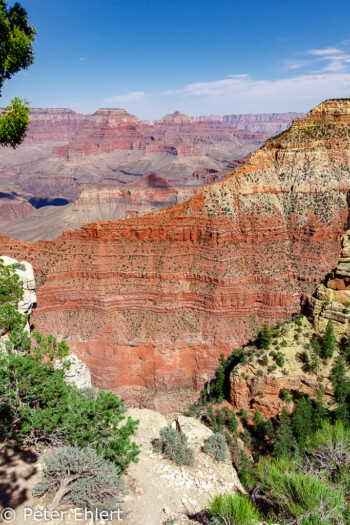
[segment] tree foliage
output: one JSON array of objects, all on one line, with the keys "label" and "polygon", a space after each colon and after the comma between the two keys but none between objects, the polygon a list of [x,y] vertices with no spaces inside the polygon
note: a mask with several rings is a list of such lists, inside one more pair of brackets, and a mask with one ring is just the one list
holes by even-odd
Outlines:
[{"label": "tree foliage", "polygon": [[268,349],[270,346],[272,339],[272,334],[267,324],[264,324],[259,333],[257,339],[257,343],[258,347],[264,349]]},{"label": "tree foliage", "polygon": [[322,340],[321,347],[321,356],[325,359],[332,357],[337,345],[337,341],[335,336],[334,333],[334,329],[332,321],[330,320],[327,325],[325,333]]},{"label": "tree foliage", "polygon": [[[17,2],[10,9],[7,5],[5,0],[0,0],[0,33],[1,37],[0,56],[0,95],[4,81],[10,79],[15,73],[28,68],[34,61],[33,45],[36,31],[33,26],[28,24],[28,19],[26,10]],[[28,103],[16,97],[11,102],[0,116],[0,144],[4,146],[9,146],[16,148],[23,140],[28,129],[30,121],[28,115],[29,110]]]},{"label": "tree foliage", "polygon": [[14,149],[20,145],[24,138],[28,130],[30,122],[29,115],[29,107],[28,102],[17,97],[16,96],[0,115],[0,144],[3,146],[10,146]]}]

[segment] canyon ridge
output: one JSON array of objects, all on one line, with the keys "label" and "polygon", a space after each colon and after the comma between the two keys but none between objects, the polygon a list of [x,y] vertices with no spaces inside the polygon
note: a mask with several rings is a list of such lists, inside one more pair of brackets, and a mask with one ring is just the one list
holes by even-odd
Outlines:
[{"label": "canyon ridge", "polygon": [[228,355],[256,334],[261,324],[289,318],[313,292],[316,283],[335,267],[340,253],[340,239],[348,225],[348,194],[350,183],[350,101],[329,99],[313,109],[304,120],[296,118],[288,130],[269,140],[224,181],[200,189],[193,198],[184,203],[147,216],[120,221],[90,224],[79,229],[65,232],[55,240],[29,243],[2,236],[0,243],[1,253],[20,260],[25,259],[33,265],[38,283],[38,307],[32,317],[38,329],[67,339],[71,349],[89,366],[94,386],[127,392],[132,386],[134,397],[148,389],[201,388],[213,374],[220,354]]},{"label": "canyon ridge", "polygon": [[[122,219],[152,212],[184,202],[194,195],[200,187],[225,178],[228,161],[243,164],[245,156],[264,143],[268,137],[287,128],[298,114],[229,115],[212,120],[197,120],[177,111],[156,121],[145,122],[121,109],[100,109],[91,116],[64,109],[33,109],[30,113],[31,123],[25,142],[15,151],[2,148],[0,154],[0,233],[24,240],[51,239],[57,237],[65,230],[79,227],[90,222]],[[252,132],[247,126],[255,127]]]}]

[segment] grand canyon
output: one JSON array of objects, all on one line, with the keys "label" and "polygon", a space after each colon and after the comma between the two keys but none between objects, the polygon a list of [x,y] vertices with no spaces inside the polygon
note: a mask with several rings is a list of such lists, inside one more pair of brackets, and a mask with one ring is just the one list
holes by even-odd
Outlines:
[{"label": "grand canyon", "polygon": [[[201,388],[213,375],[219,354],[228,355],[256,334],[262,324],[289,318],[312,293],[316,283],[336,264],[340,250],[340,239],[348,225],[348,194],[350,181],[349,150],[350,101],[328,100],[310,111],[304,119],[297,116],[288,130],[270,139],[224,180],[198,189],[195,196],[183,203],[145,216],[116,221],[92,223],[75,230],[65,231],[57,239],[26,242],[5,236],[1,236],[1,253],[33,264],[38,283],[38,306],[32,318],[39,330],[67,339],[71,348],[90,368],[94,385],[115,390],[127,387],[161,390],[190,387]],[[73,138],[67,145],[54,150],[60,162],[70,156],[79,141]],[[87,125],[78,132],[84,137],[86,129]],[[162,191],[170,191],[163,181]],[[155,175],[145,180],[160,180]],[[106,145],[111,143],[106,134]]]},{"label": "grand canyon", "polygon": [[[24,240],[53,239],[64,231],[95,221],[122,219],[148,213],[186,201],[202,186],[225,178],[232,170],[232,162],[238,165],[249,154],[264,143],[268,137],[288,127],[297,114],[248,115],[228,115],[223,118],[200,120],[175,112],[151,123],[143,121],[121,109],[100,109],[92,115],[83,115],[67,109],[33,109],[30,114],[31,123],[26,140],[16,151],[1,149],[0,154],[0,232]],[[231,161],[231,171],[226,168]]]},{"label": "grand canyon", "polygon": [[0,472],[0,523],[27,524],[202,525],[350,525],[350,97],[350,48],[347,3],[334,0],[331,5],[281,2],[193,2],[146,0],[131,2],[106,1],[92,9],[87,1],[61,2],[0,0]]}]

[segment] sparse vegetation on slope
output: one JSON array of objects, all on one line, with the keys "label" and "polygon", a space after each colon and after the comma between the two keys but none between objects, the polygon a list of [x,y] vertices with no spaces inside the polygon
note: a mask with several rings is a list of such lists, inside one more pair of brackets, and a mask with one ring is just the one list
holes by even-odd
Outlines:
[{"label": "sparse vegetation on slope", "polygon": [[[283,324],[279,323],[273,327],[264,326],[255,340],[225,359],[220,358],[218,368],[208,388],[202,391],[200,401],[189,409],[189,413],[197,416],[216,432],[220,431],[225,438],[241,481],[248,493],[253,494],[264,520],[271,519],[271,523],[300,524],[304,525],[350,523],[350,483],[348,473],[350,442],[348,434],[350,430],[350,381],[347,364],[349,340],[345,337],[337,341],[331,320],[322,335],[317,334],[302,313],[289,323]],[[332,390],[332,402],[325,400],[323,378],[318,379],[318,391],[305,392],[281,388],[279,395],[281,411],[274,417],[264,417],[258,409],[241,409],[238,413],[226,406],[222,408],[223,399],[230,401],[230,378],[239,374],[248,384],[256,376],[251,376],[249,370],[255,370],[258,378],[256,367],[267,365],[263,377],[273,374],[283,378],[283,369],[290,366],[291,356],[299,358],[299,382],[313,376],[317,377],[327,373]],[[217,514],[212,523],[224,523],[224,516]],[[264,401],[264,391],[256,395]],[[313,359],[317,366],[309,366]]]}]

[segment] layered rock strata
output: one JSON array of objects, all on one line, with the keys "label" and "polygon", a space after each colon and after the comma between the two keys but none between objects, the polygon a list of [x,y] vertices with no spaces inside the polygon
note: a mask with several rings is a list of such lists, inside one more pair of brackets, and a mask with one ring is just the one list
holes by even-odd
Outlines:
[{"label": "layered rock strata", "polygon": [[335,332],[339,339],[343,336],[349,337],[350,333],[350,231],[347,232],[342,239],[342,249],[338,263],[335,269],[329,273],[323,282],[318,284],[310,301],[309,311],[309,315],[316,328],[317,332],[324,333],[329,321],[332,321]]},{"label": "layered rock strata", "polygon": [[272,135],[282,132],[289,127],[294,119],[298,117],[302,118],[306,117],[304,113],[296,113],[291,112],[289,113],[255,114],[230,114],[222,116],[216,115],[193,117],[193,120],[198,121],[219,121],[229,125],[238,129],[248,129],[257,132],[263,132]]},{"label": "layered rock strata", "polygon": [[347,196],[350,186],[350,103],[346,101],[327,101],[309,113],[306,124],[297,120],[286,133],[269,141],[225,181],[202,189],[190,201],[155,214],[123,221],[91,224],[74,231],[69,231],[53,241],[40,241],[32,244],[1,237],[1,252],[29,259],[37,272],[39,307],[34,315],[38,328],[68,339],[73,351],[89,365],[94,385],[114,389],[127,385],[159,390],[182,387],[200,388],[214,373],[220,353],[227,355],[255,335],[261,324],[287,318],[299,310],[301,301],[312,294],[315,284],[336,265],[340,247],[340,237],[347,228],[348,214]]}]

